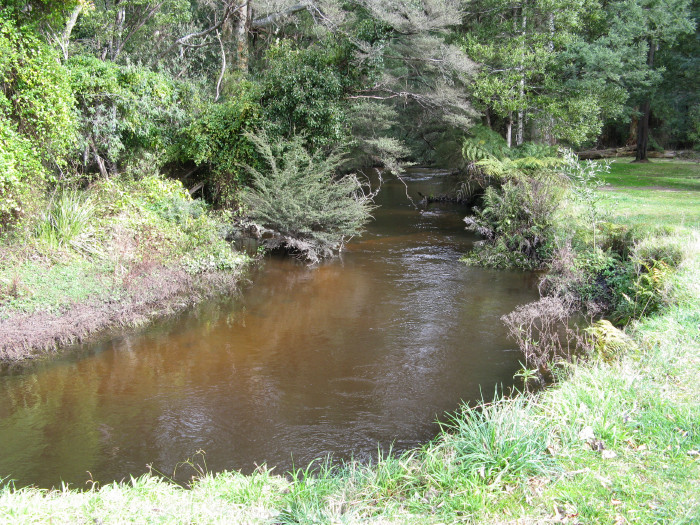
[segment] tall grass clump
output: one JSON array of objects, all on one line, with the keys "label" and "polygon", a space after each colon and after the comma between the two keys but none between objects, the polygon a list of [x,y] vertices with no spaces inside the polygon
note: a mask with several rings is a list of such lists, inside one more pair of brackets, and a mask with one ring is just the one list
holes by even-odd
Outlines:
[{"label": "tall grass clump", "polygon": [[540,417],[536,415],[534,401],[527,397],[513,399],[499,398],[490,403],[483,403],[476,407],[465,406],[452,418],[443,445],[454,451],[454,461],[462,472],[495,484],[502,482],[518,482],[534,476],[551,474],[555,466],[547,450],[550,440],[549,432]]},{"label": "tall grass clump", "polygon": [[53,248],[72,247],[80,251],[90,251],[94,248],[90,242],[91,234],[91,222],[94,218],[95,212],[95,203],[89,195],[83,194],[75,190],[67,190],[60,193],[49,203],[48,208],[40,217],[36,229],[36,236],[40,241]]}]

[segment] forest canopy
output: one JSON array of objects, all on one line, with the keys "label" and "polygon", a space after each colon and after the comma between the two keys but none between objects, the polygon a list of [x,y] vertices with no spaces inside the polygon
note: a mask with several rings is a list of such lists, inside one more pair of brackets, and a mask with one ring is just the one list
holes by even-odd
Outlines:
[{"label": "forest canopy", "polygon": [[462,143],[476,124],[487,127],[513,148],[527,142],[583,148],[637,144],[637,156],[644,159],[649,148],[696,148],[700,134],[700,115],[697,24],[698,3],[685,0],[542,1],[482,0],[351,1],[325,0],[101,0],[3,0],[0,28],[0,222],[5,230],[29,214],[48,192],[62,185],[80,186],[121,173],[137,178],[157,172],[178,180],[216,206],[235,209],[241,205],[240,192],[252,184],[250,173],[266,164],[249,135],[262,132],[270,141],[300,143],[310,155],[340,151],[350,152],[337,167],[337,175],[368,166],[382,166],[397,173],[409,162],[460,167]]}]

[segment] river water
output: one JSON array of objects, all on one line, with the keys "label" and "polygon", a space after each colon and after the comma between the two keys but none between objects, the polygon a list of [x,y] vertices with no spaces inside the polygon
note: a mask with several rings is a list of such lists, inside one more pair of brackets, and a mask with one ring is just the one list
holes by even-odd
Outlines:
[{"label": "river water", "polygon": [[[291,259],[269,258],[239,296],[211,302],[142,330],[77,348],[59,359],[0,375],[0,478],[15,479],[17,485],[57,486],[62,481],[84,488],[89,478],[103,483],[145,473],[150,465],[155,471],[182,479],[194,473],[181,463],[191,457],[211,471],[233,469],[248,472],[265,463],[281,474],[331,453],[336,459],[370,460],[380,450],[405,450],[432,439],[439,429],[435,421],[465,402],[492,395],[497,384],[510,384],[520,356],[505,336],[499,317],[536,296],[534,275],[465,267],[459,260],[476,239],[463,229],[464,208],[435,204],[417,211],[406,198],[404,184],[395,180],[384,182],[368,232],[349,243],[341,258],[310,268]],[[443,193],[451,183],[445,174],[417,168],[406,175],[410,195]]]}]

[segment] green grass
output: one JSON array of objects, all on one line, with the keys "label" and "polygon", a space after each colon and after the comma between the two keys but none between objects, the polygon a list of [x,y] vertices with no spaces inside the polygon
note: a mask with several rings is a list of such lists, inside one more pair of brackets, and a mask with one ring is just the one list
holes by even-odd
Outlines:
[{"label": "green grass", "polygon": [[616,159],[611,165],[610,173],[603,176],[604,181],[611,185],[602,190],[604,197],[602,203],[611,221],[652,228],[668,226],[696,229],[700,228],[700,164],[688,161],[662,160],[655,160],[649,163],[636,164],[627,159]]},{"label": "green grass", "polygon": [[55,261],[39,258],[35,260],[17,260],[7,261],[0,266],[0,282],[5,289],[12,288],[12,293],[6,293],[0,300],[0,318],[6,317],[13,313],[32,313],[37,311],[58,312],[64,306],[89,299],[118,298],[119,292],[114,288],[114,273],[109,273],[104,263],[78,258],[71,260]]},{"label": "green grass", "polygon": [[610,172],[603,177],[605,182],[619,188],[625,187],[640,188],[655,187],[686,191],[700,191],[700,163],[696,161],[685,161],[662,159],[653,159],[648,163],[634,163],[631,158],[620,158],[612,160]]},{"label": "green grass", "polygon": [[[285,478],[262,469],[250,476],[229,472],[213,475],[202,470],[188,489],[150,475],[85,491],[0,488],[0,523],[92,522],[97,523],[376,523],[427,524],[450,523],[655,523],[690,524],[700,522],[700,358],[700,233],[689,228],[682,205],[667,211],[666,224],[678,227],[672,239],[685,258],[669,283],[668,304],[660,312],[626,327],[634,343],[612,362],[592,361],[568,367],[563,381],[536,396],[521,396],[459,411],[452,425],[430,444],[404,454],[383,456],[370,465],[354,463],[333,467],[324,462],[319,469],[302,469]],[[627,223],[656,222],[653,214],[633,206],[618,216]],[[660,198],[654,193],[647,197],[658,204]],[[671,196],[683,198],[684,192],[670,192]],[[620,192],[654,191],[628,188]]]}]

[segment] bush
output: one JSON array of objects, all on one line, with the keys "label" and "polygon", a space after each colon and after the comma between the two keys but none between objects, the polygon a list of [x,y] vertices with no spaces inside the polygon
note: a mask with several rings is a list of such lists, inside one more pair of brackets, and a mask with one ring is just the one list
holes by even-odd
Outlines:
[{"label": "bush", "polygon": [[0,14],[0,227],[4,227],[24,215],[29,204],[41,194],[49,176],[48,166],[64,165],[67,154],[74,145],[76,125],[72,109],[74,102],[66,70],[61,64],[55,51],[45,44],[27,27],[18,27],[12,22],[4,18],[7,12]]},{"label": "bush", "polygon": [[550,271],[541,281],[540,291],[549,295],[561,298],[592,315],[605,314],[618,324],[623,324],[656,311],[667,302],[669,278],[683,257],[683,250],[670,239],[652,239],[637,242],[626,250],[631,255],[625,258],[610,250],[604,251],[598,247],[585,249],[577,252],[568,247],[560,249],[555,254]]},{"label": "bush", "polygon": [[255,144],[267,167],[263,171],[247,166],[252,178],[252,187],[243,192],[242,200],[251,218],[277,233],[274,237],[265,241],[270,249],[281,248],[298,253],[312,263],[339,250],[348,238],[359,234],[370,217],[373,196],[355,175],[346,175],[338,178],[333,176],[342,161],[342,156],[337,151],[326,155],[319,152],[311,154],[304,148],[302,137],[295,137],[289,141],[280,141],[273,144],[265,133],[247,134],[248,138]]},{"label": "bush", "polygon": [[466,259],[469,263],[495,267],[517,267],[527,269],[541,268],[551,259],[554,249],[554,217],[561,201],[562,191],[555,182],[545,179],[540,180],[528,179],[509,181],[499,188],[491,186],[485,190],[482,208],[474,208],[475,215],[464,218],[468,229],[475,231],[486,239],[476,244],[474,250]]},{"label": "bush", "polygon": [[144,67],[133,65],[122,65],[85,55],[77,55],[68,61],[73,89],[77,96],[77,107],[80,113],[81,148],[83,152],[84,169],[103,173],[120,171],[126,167],[139,168],[149,174],[154,172],[166,162],[168,151],[175,139],[178,130],[188,120],[184,108],[194,105],[192,89],[185,84],[174,80],[166,74],[154,72]]},{"label": "bush", "polygon": [[350,49],[329,39],[317,48],[297,49],[287,40],[271,48],[266,55],[267,67],[261,80],[262,90],[261,104],[265,115],[266,129],[272,134],[289,139],[296,135],[304,134],[312,148],[331,147],[349,142],[349,129],[345,96],[352,78],[351,70],[347,67],[351,54]]},{"label": "bush", "polygon": [[242,165],[248,165],[256,168],[260,166],[259,154],[251,140],[245,134],[261,124],[261,110],[258,100],[258,87],[253,83],[241,82],[236,86],[234,95],[223,103],[210,105],[191,125],[183,130],[178,141],[176,158],[181,162],[191,162],[208,170],[208,179],[213,200],[218,206],[229,207],[236,204],[238,190],[248,183],[248,174]]},{"label": "bush", "polygon": [[518,306],[513,312],[501,318],[508,330],[508,335],[516,341],[525,358],[525,366],[535,370],[540,382],[552,380],[550,365],[559,360],[570,360],[576,351],[582,351],[586,345],[585,341],[576,329],[569,326],[569,322],[574,310],[573,305],[558,297],[544,297],[537,301]]}]

